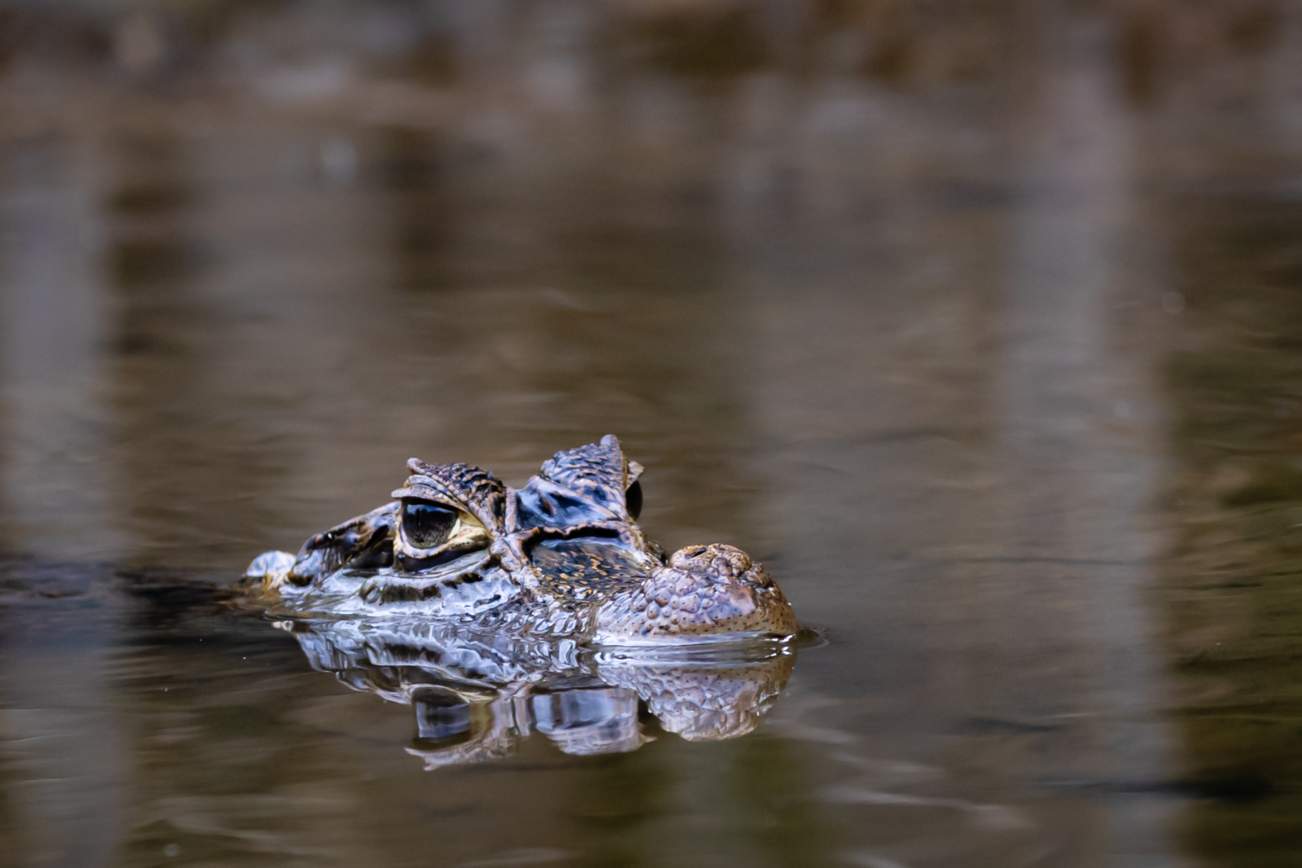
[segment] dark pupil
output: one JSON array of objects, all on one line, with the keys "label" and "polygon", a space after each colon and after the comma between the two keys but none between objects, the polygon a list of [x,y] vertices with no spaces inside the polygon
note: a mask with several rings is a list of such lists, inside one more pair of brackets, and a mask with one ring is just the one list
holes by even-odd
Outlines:
[{"label": "dark pupil", "polygon": [[643,493],[640,481],[636,481],[628,489],[626,493],[626,507],[630,517],[635,520],[639,517],[643,503]]},{"label": "dark pupil", "polygon": [[403,517],[402,521],[404,534],[410,544],[419,548],[434,548],[447,540],[458,520],[458,511],[436,504],[424,502],[406,502],[403,507]]}]

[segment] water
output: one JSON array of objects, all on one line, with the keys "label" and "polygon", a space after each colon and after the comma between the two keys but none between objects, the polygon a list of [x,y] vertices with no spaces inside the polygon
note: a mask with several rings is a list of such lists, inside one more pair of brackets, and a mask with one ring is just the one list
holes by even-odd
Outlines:
[{"label": "water", "polygon": [[[773,7],[762,13],[658,14],[634,3],[603,14],[573,5],[376,6],[328,18],[294,2],[241,15],[218,2],[179,13],[88,7],[58,16],[10,8],[0,106],[0,845],[4,865],[452,865],[1264,866],[1293,864],[1299,842],[1302,524],[1302,324],[1300,20],[1281,5],[1212,4],[1199,20],[1169,10],[975,4],[957,16]],[[685,740],[625,692],[581,680],[529,712],[501,756],[478,762],[427,762],[468,709],[443,694],[408,695],[365,666],[351,685],[313,667],[297,636],[233,604],[228,588],[250,559],[383,502],[410,457],[477,462],[520,484],[548,454],[612,431],[647,469],[642,526],[669,549],[713,539],[739,544],[766,563],[820,641],[785,657],[755,731],[724,740]],[[579,719],[619,711],[609,739],[633,750],[577,755],[537,727],[570,696]]]}]

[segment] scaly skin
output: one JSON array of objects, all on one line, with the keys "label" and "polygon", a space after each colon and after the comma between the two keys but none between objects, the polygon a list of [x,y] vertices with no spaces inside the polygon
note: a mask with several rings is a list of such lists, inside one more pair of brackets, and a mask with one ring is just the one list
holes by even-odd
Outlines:
[{"label": "scaly skin", "polygon": [[739,548],[722,544],[687,546],[665,560],[658,547],[647,541],[636,522],[641,466],[625,459],[618,440],[609,434],[599,442],[556,453],[522,489],[511,489],[483,469],[463,464],[431,465],[412,458],[409,478],[388,503],[309,539],[296,555],[273,551],[257,557],[247,571],[280,611],[373,617],[392,615],[605,645],[631,645],[732,637],[793,636],[798,628],[792,608],[773,580]]}]

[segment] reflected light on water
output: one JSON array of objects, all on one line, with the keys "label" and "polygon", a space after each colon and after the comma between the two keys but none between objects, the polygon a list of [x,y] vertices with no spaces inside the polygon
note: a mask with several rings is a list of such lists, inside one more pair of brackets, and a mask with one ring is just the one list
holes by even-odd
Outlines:
[{"label": "reflected light on water", "polygon": [[[0,670],[0,838],[13,865],[498,865],[1291,866],[1302,834],[1297,700],[1302,487],[1298,467],[1302,95],[1296,87],[1302,20],[1285,2],[1034,4],[637,2],[245,4],[0,4]],[[668,550],[707,539],[738,544],[764,562],[825,646],[722,667],[528,652],[466,637],[396,638],[322,623],[276,630],[229,599],[249,558],[365,510],[411,454],[490,467],[521,481],[559,444],[586,442],[610,430],[648,467],[643,527]]]}]

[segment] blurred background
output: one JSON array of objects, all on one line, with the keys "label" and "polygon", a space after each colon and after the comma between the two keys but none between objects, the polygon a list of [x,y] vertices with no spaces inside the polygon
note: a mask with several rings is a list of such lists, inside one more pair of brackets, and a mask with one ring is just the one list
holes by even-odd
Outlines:
[{"label": "blurred background", "polygon": [[[480,2],[0,2],[0,865],[440,865],[1293,866],[1302,834],[1302,7],[1279,0],[1004,2],[997,0]],[[648,469],[643,526],[669,548],[710,539],[736,542],[767,562],[823,646],[802,651],[783,697],[756,734],[724,743],[689,743],[666,734],[632,754],[576,759],[538,742],[500,762],[426,772],[407,754],[412,715],[309,670],[293,639],[213,601],[249,560],[382,502],[412,456],[479,463],[520,484],[548,454],[610,432]]]}]

